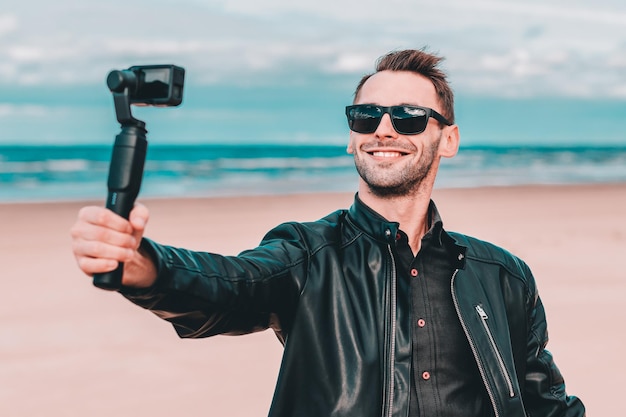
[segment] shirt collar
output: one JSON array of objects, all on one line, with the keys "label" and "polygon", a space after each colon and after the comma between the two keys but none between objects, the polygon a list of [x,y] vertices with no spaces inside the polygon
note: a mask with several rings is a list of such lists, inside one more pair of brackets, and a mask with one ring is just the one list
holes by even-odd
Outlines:
[{"label": "shirt collar", "polygon": [[465,255],[467,248],[464,246],[458,244],[454,238],[447,233],[443,227],[443,222],[434,201],[430,200],[428,213],[431,226],[427,233],[432,233],[434,240],[433,242],[441,246],[445,247],[453,260],[455,268],[463,269],[465,265]]}]

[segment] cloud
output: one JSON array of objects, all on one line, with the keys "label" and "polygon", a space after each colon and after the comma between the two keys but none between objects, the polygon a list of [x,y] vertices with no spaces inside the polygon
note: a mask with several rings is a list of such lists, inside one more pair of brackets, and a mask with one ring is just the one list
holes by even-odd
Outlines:
[{"label": "cloud", "polygon": [[8,0],[12,14],[0,14],[0,84],[30,86],[57,84],[75,85],[101,83],[109,70],[137,64],[165,62],[186,66],[190,84],[286,84],[319,77],[354,75],[355,79],[372,70],[375,58],[391,49],[428,46],[447,57],[446,65],[457,91],[475,94],[519,96],[548,94],[567,96],[592,95],[606,97],[622,96],[626,82],[623,76],[626,39],[626,8],[620,0],[600,0],[592,4],[578,0],[473,1],[447,0],[431,3],[392,0],[383,4],[369,0],[298,2],[275,0],[202,1],[198,0],[160,1],[137,0],[132,2],[113,0],[104,4],[59,0],[52,5],[42,0],[27,2]]},{"label": "cloud", "polygon": [[537,0],[528,0],[526,1],[476,1],[458,6],[462,8],[478,9],[483,12],[511,17],[522,18],[520,17],[531,18],[550,19],[554,21],[568,21],[615,25],[626,25],[626,9],[617,1],[602,1],[593,3],[576,1],[554,1],[548,2]]},{"label": "cloud", "polygon": [[47,107],[38,105],[17,105],[6,103],[0,103],[0,119],[7,117],[24,116],[28,117],[35,116],[39,116],[43,115],[47,113],[49,109]]},{"label": "cloud", "polygon": [[5,14],[0,14],[0,39],[7,34],[8,34],[17,30],[19,25],[18,24],[18,20],[15,15]]},{"label": "cloud", "polygon": [[361,53],[362,54],[352,53],[346,53],[344,54],[338,54],[332,62],[326,67],[329,72],[346,73],[353,73],[361,71],[362,72],[372,67],[372,57],[367,54]]}]

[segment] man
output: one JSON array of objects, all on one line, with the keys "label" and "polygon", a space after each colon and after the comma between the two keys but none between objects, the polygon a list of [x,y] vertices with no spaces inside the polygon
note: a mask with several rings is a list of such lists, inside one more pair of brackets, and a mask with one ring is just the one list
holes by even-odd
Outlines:
[{"label": "man", "polygon": [[564,381],[545,346],[548,337],[544,312],[530,269],[519,259],[498,247],[463,235],[445,231],[431,196],[441,157],[454,157],[459,147],[459,131],[454,122],[453,95],[443,72],[438,68],[441,58],[416,49],[390,53],[379,60],[375,73],[364,77],[355,92],[354,104],[345,109],[351,131],[348,152],[353,154],[360,181],[354,204],[349,210],[339,210],[316,222],[283,224],[268,233],[258,247],[233,258],[165,246],[142,237],[149,211],[137,205],[128,222],[99,207],[84,208],[72,230],[75,256],[81,269],[89,275],[114,269],[119,261],[125,262],[122,295],[172,323],[181,337],[204,337],[219,334],[241,334],[272,328],[284,345],[284,355],[269,416],[469,416],[544,417],[585,416],[584,405],[575,397],[566,395]]}]

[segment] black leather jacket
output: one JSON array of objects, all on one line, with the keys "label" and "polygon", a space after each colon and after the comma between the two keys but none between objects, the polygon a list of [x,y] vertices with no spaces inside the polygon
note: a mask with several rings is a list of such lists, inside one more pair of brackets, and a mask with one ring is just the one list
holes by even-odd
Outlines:
[{"label": "black leather jacket", "polygon": [[[361,416],[408,416],[411,359],[397,360],[395,353],[411,341],[410,311],[397,298],[411,295],[396,293],[395,240],[398,224],[387,221],[366,207],[357,197],[351,209],[337,211],[316,222],[283,224],[269,232],[258,247],[233,258],[163,246],[146,239],[142,245],[154,258],[159,274],[155,287],[144,291],[121,290],[126,297],[172,323],[181,337],[196,338],[220,334],[241,334],[272,328],[284,345],[284,355],[269,416]],[[497,417],[569,417],[585,415],[584,405],[577,398],[566,394],[564,381],[549,352],[545,349],[547,334],[545,315],[531,272],[524,262],[498,247],[460,234],[443,232],[443,240],[459,251],[459,267],[452,278],[451,290],[457,313],[470,345]]]}]

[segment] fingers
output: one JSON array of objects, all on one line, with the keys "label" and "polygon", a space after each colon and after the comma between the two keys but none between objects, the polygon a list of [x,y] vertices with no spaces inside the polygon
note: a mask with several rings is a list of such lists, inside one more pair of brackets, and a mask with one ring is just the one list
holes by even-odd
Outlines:
[{"label": "fingers", "polygon": [[104,226],[113,230],[126,233],[131,233],[132,229],[128,221],[110,210],[103,208],[105,207],[92,206],[88,206],[82,208],[79,212],[78,217],[78,221],[95,225]]},{"label": "fingers", "polygon": [[[85,257],[90,258],[108,260],[115,261],[114,268],[118,262],[125,262],[131,259],[134,255],[135,249],[134,244],[130,243],[123,245],[113,244],[106,241],[85,239],[80,237],[78,238],[74,238],[72,247],[75,256],[79,262]],[[128,236],[127,242],[134,242],[134,238],[132,236]],[[92,272],[106,272],[104,271],[89,271]]]},{"label": "fingers", "polygon": [[108,272],[116,269],[119,263],[115,260],[98,258],[93,258],[85,256],[77,256],[76,260],[79,267],[86,275],[91,276],[95,274]]},{"label": "fingers", "polygon": [[100,242],[111,245],[129,248],[136,248],[136,243],[132,234],[134,230],[129,222],[111,211],[102,207],[89,206],[80,210],[77,220],[71,230],[71,235],[73,239],[77,241]]},{"label": "fingers", "polygon": [[88,275],[109,271],[115,269],[119,262],[126,262],[133,259],[147,221],[148,211],[144,206],[132,214],[132,223],[103,207],[90,206],[80,210],[77,221],[71,229],[72,247],[74,254],[80,269]]}]

